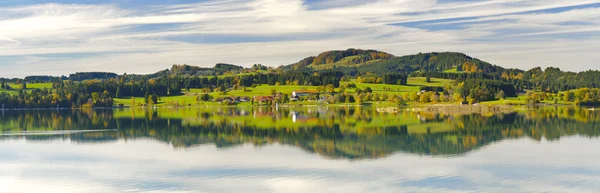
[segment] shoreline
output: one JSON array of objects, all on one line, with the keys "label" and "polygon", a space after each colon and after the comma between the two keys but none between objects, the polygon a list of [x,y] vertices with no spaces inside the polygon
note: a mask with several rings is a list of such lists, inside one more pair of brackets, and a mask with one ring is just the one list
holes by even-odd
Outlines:
[{"label": "shoreline", "polygon": [[394,105],[388,104],[367,103],[359,105],[355,104],[287,104],[275,106],[273,105],[224,105],[216,104],[206,105],[184,106],[139,106],[133,107],[129,106],[121,107],[105,107],[83,108],[8,108],[0,109],[0,111],[16,111],[39,110],[107,110],[130,109],[172,109],[207,108],[287,108],[310,107],[357,107],[376,108],[383,111],[398,111],[402,109],[404,110],[438,112],[445,112],[449,111],[456,112],[475,112],[479,111],[488,112],[493,111],[495,112],[500,111],[505,112],[509,109],[514,109],[520,107],[526,108],[547,107],[571,107],[588,108],[585,110],[596,111],[600,111],[600,105],[591,106],[559,104],[540,104],[528,105],[484,104],[456,104],[452,103],[422,104]]}]

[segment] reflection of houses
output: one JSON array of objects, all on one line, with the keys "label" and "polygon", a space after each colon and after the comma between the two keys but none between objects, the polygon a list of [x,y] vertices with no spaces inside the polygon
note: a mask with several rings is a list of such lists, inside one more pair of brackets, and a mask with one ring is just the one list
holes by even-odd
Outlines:
[{"label": "reflection of houses", "polygon": [[254,118],[261,117],[274,117],[276,116],[275,113],[271,112],[255,111],[253,113]]},{"label": "reflection of houses", "polygon": [[318,91],[314,90],[296,90],[292,92],[291,100],[297,100],[301,98],[307,97],[311,95],[315,95],[319,93]]},{"label": "reflection of houses", "polygon": [[304,116],[294,112],[293,114],[292,112],[292,120],[295,124],[297,122],[307,124],[305,123],[312,122],[318,122],[318,118],[313,116]]}]

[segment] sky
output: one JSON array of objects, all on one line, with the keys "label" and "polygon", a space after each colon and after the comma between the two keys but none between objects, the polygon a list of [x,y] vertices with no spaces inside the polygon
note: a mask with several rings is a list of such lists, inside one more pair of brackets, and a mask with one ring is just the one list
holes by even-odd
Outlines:
[{"label": "sky", "polygon": [[169,68],[174,64],[186,64],[209,67],[221,62],[247,66],[258,63],[270,66],[286,65],[325,51],[352,48],[381,50],[398,56],[418,53],[451,51],[460,52],[503,67],[527,69],[539,66],[543,68],[553,66],[570,71],[599,70],[600,63],[600,0],[367,0],[363,1],[345,0],[227,0],[213,1],[173,0],[167,1],[153,0],[2,0],[0,6],[0,77],[23,77],[29,75],[67,75],[74,72],[95,71],[136,74],[151,73]]}]

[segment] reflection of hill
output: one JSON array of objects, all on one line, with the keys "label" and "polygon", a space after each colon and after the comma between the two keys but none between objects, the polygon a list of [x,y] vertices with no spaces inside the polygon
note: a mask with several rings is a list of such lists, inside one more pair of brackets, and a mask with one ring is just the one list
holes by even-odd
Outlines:
[{"label": "reflection of hill", "polygon": [[[529,137],[538,140],[542,138],[556,140],[563,136],[578,135],[596,137],[600,134],[600,130],[597,126],[600,121],[599,113],[574,109],[546,109],[488,116],[478,114],[455,116],[445,116],[407,112],[396,114],[381,114],[368,110],[331,109],[326,111],[293,111],[285,110],[274,112],[249,113],[231,109],[224,110],[198,111],[175,113],[171,112],[143,111],[131,116],[116,116],[114,111],[26,111],[10,112],[0,117],[0,129],[4,132],[68,130],[79,130],[83,128],[91,130],[106,129],[117,129],[113,131],[84,132],[67,135],[41,135],[5,136],[1,138],[25,138],[29,140],[70,140],[77,143],[97,143],[144,138],[154,139],[171,144],[178,149],[204,144],[214,144],[218,147],[223,148],[249,143],[259,146],[277,143],[294,146],[330,158],[357,159],[385,157],[396,152],[403,152],[427,155],[460,155],[494,142],[510,138]],[[309,120],[305,122],[299,121],[293,122],[293,117]]]}]

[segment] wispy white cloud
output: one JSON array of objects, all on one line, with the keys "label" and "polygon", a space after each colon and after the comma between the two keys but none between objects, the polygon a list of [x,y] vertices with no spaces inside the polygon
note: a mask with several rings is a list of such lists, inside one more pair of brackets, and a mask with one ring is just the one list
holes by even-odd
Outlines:
[{"label": "wispy white cloud", "polygon": [[[0,8],[0,66],[19,65],[0,72],[0,76],[26,76],[32,66],[41,67],[45,73],[60,75],[76,71],[109,70],[121,73],[147,73],[166,68],[175,63],[185,63],[203,66],[209,66],[218,62],[233,62],[240,64],[262,63],[269,65],[288,64],[329,49],[362,48],[379,49],[398,55],[436,51],[460,51],[500,65],[511,67],[532,67],[540,64],[557,66],[576,71],[592,68],[594,58],[580,54],[600,51],[595,47],[581,47],[580,42],[597,42],[594,33],[598,32],[600,9],[585,6],[599,1],[587,0],[568,1],[550,0],[540,1],[506,0],[470,1],[443,3],[433,0],[378,0],[349,4],[339,1],[326,3],[311,3],[300,0],[229,0],[123,9],[115,5],[44,4]],[[552,48],[547,43],[560,39],[560,44],[575,51],[563,54],[565,59],[546,60],[557,53],[541,52]],[[510,58],[502,54],[517,48],[522,52],[511,52]],[[572,60],[565,58],[578,58],[578,65],[572,65]],[[62,55],[60,59],[46,55]],[[30,58],[36,58],[35,63]]]}]

